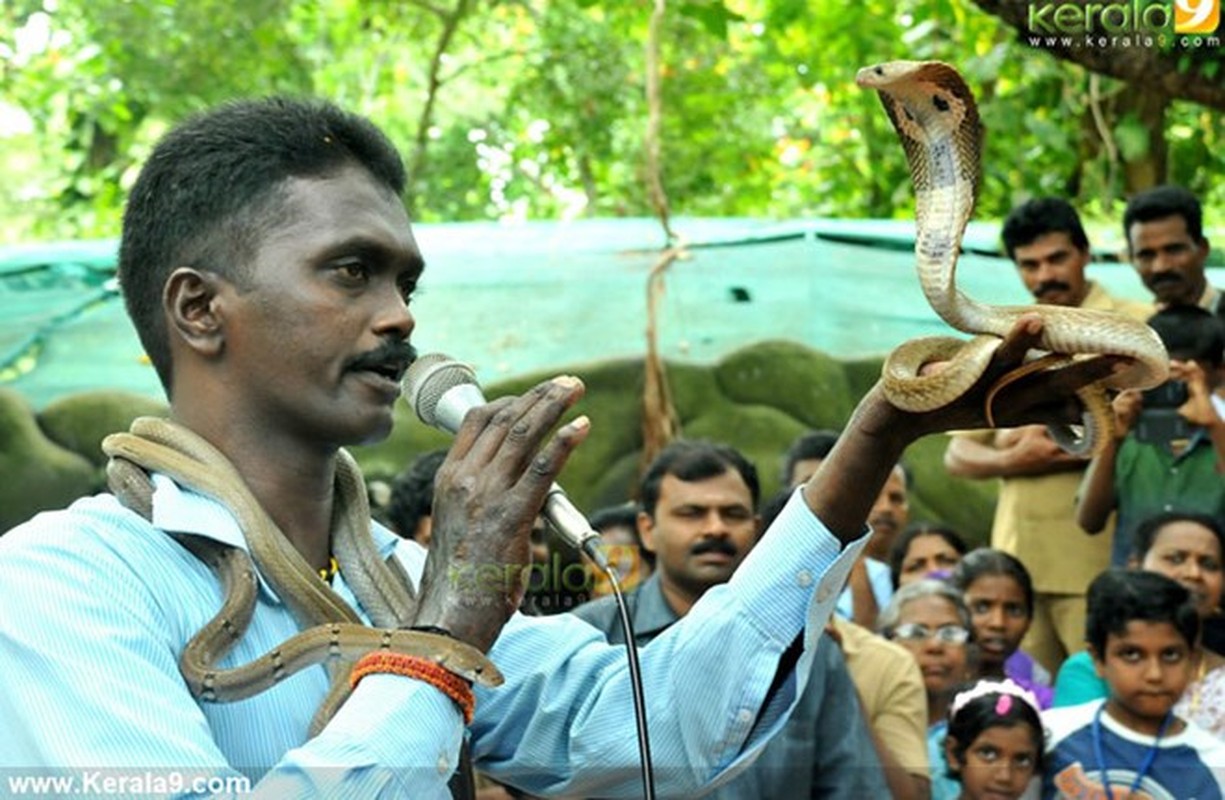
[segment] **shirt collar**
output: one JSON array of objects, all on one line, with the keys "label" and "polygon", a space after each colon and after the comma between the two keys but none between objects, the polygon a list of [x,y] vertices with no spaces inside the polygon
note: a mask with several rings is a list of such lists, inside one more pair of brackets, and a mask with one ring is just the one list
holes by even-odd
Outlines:
[{"label": "shirt collar", "polygon": [[1199,306],[1212,313],[1216,314],[1220,305],[1222,296],[1220,292],[1210,284],[1206,282],[1205,289],[1198,302]]},{"label": "shirt collar", "polygon": [[[153,488],[153,526],[168,532],[189,534],[206,538],[240,549],[250,555],[250,548],[236,519],[226,506],[213,498],[179,485],[165,474],[153,473],[152,478]],[[371,531],[380,558],[386,560],[396,548],[399,537],[380,525],[372,524]],[[274,602],[281,602],[279,596],[257,567],[256,573],[260,588]]]},{"label": "shirt collar", "polygon": [[1100,305],[1105,295],[1104,291],[1096,281],[1087,279],[1085,282],[1087,289],[1084,297],[1078,307],[1083,308],[1093,307],[1096,303]]},{"label": "shirt collar", "polygon": [[667,602],[663,592],[659,571],[657,570],[638,588],[633,620],[635,635],[638,636],[658,634],[679,620],[680,616],[674,612]]}]

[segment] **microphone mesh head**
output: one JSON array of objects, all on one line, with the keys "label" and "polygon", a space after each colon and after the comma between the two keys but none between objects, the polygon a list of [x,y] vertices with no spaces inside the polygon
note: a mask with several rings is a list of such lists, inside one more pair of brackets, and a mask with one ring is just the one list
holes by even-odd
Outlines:
[{"label": "microphone mesh head", "polygon": [[475,372],[471,366],[440,353],[419,356],[405,373],[401,385],[403,394],[422,422],[433,427],[437,426],[436,410],[441,397],[450,390],[462,384],[477,384]]}]

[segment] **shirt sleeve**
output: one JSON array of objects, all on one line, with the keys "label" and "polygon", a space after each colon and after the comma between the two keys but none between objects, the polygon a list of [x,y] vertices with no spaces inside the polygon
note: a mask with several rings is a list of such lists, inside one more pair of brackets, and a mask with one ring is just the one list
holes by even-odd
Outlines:
[{"label": "shirt sleeve", "polygon": [[[121,510],[100,520],[83,513],[57,512],[0,538],[0,704],[9,734],[0,738],[0,768],[9,776],[45,777],[50,771],[77,782],[59,793],[76,794],[83,778],[99,775],[128,782],[151,773],[164,796],[445,798],[463,733],[462,718],[452,702],[428,684],[393,675],[372,676],[363,680],[320,735],[307,741],[297,732],[318,706],[319,695],[301,689],[304,673],[289,678],[256,697],[233,704],[232,730],[218,730],[187,689],[177,667],[183,645],[200,627],[182,608],[217,608],[221,591],[204,566],[169,537]],[[782,725],[808,679],[811,651],[865,536],[844,549],[796,495],[729,583],[710,591],[684,620],[643,650],[643,671],[660,796],[694,796],[701,787],[742,767]],[[478,689],[477,717],[471,728],[474,755],[483,770],[536,793],[568,787],[603,796],[629,796],[640,792],[635,726],[623,650],[607,645],[598,630],[568,615],[547,619],[512,618],[490,655],[508,679],[500,689]],[[262,764],[233,764],[217,742],[243,740],[295,741]],[[797,640],[806,648],[780,688],[770,691],[783,654]],[[240,710],[247,703],[276,705],[278,730],[264,729],[266,718]]]},{"label": "shirt sleeve", "polygon": [[[184,639],[175,609],[162,605],[177,600],[191,603],[191,586],[183,586],[181,599],[149,589],[160,577],[134,573],[132,565],[74,519],[59,514],[28,530],[17,529],[0,539],[0,675],[0,707],[6,731],[0,743],[0,795],[15,781],[59,781],[41,785],[49,796],[82,795],[274,798],[379,797],[445,798],[464,726],[454,702],[426,683],[395,676],[372,676],[362,682],[321,734],[288,751],[271,767],[229,764],[203,712],[179,675],[178,660]],[[148,527],[138,533],[155,534],[145,545],[165,575],[206,569],[164,535]],[[308,693],[302,703],[293,698],[295,676],[270,690],[310,717],[319,699]],[[254,724],[249,736],[264,735]]]},{"label": "shirt sleeve", "polygon": [[[664,797],[697,796],[708,784],[723,782],[741,770],[783,725],[808,681],[815,645],[866,536],[844,548],[810,511],[798,491],[728,583],[709,590],[687,615],[640,651],[657,792]],[[489,654],[507,679],[501,688],[477,690],[477,708],[472,730],[474,756],[481,770],[497,780],[533,794],[608,797],[641,795],[639,763],[628,668],[623,648],[608,646],[598,631],[568,614],[545,618],[513,618]],[[783,654],[798,640],[805,646],[798,662],[775,695],[769,694]]]},{"label": "shirt sleeve", "polygon": [[883,743],[908,773],[929,778],[930,770],[927,746],[927,710],[925,689],[920,671],[913,659],[898,660],[893,663],[893,675],[883,676],[882,680],[890,689],[880,697],[876,704],[879,710],[872,718],[871,724]]}]

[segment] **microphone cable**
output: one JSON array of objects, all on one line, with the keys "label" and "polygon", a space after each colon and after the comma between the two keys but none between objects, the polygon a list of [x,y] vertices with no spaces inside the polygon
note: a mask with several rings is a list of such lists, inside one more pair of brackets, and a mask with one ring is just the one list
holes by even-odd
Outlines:
[{"label": "microphone cable", "polygon": [[645,701],[639,660],[632,622],[616,570],[612,568],[597,547],[597,538],[583,541],[582,551],[594,565],[604,573],[610,583],[618,610],[627,650],[628,662],[638,741],[644,800],[654,800],[655,794],[653,767],[650,750]]}]

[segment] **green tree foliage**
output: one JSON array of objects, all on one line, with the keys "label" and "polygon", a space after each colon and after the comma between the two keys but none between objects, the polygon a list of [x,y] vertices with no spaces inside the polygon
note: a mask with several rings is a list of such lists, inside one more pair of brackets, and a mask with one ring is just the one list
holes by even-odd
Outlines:
[{"label": "green tree foliage", "polygon": [[[246,3],[103,0],[18,0],[0,5],[0,166],[13,178],[0,184],[1,241],[117,234],[123,194],[156,137],[184,115],[224,99],[285,91],[317,93],[375,118],[400,144],[413,174],[407,202],[418,220],[650,215],[644,177],[646,31],[652,3],[647,0],[407,0],[403,2],[252,0]],[[979,217],[999,217],[1018,200],[1038,193],[1070,196],[1092,214],[1112,220],[1135,177],[1129,167],[1156,153],[1169,180],[1187,185],[1207,202],[1213,222],[1225,211],[1225,127],[1218,109],[1171,99],[1156,124],[1134,102],[1139,82],[1102,75],[1029,44],[986,0],[669,0],[663,48],[663,182],[674,214],[792,218],[812,215],[908,217],[913,209],[904,159],[875,96],[853,85],[858,67],[891,59],[941,59],[958,65],[979,93],[987,133]],[[1219,85],[1221,51],[1162,54],[1201,88]]]}]

